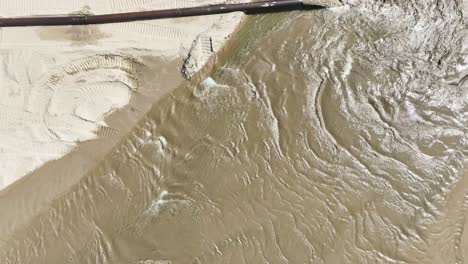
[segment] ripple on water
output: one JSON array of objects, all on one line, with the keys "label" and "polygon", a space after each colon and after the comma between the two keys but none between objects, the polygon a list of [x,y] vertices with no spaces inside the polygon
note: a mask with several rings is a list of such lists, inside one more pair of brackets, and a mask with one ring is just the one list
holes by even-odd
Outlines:
[{"label": "ripple on water", "polygon": [[[34,223],[15,238],[10,249],[0,251],[10,263],[18,263],[19,259],[62,260],[68,258],[77,263],[120,263],[160,263],[148,259],[163,259],[170,263],[375,263],[462,263],[466,258],[466,200],[467,111],[466,88],[458,73],[465,70],[456,63],[463,61],[464,18],[460,14],[462,1],[393,1],[349,0],[352,5],[338,10],[253,17],[241,34],[250,36],[249,41],[230,45],[239,47],[203,82],[195,80],[156,105],[146,118],[110,156],[80,186],[66,194]],[[71,247],[48,238],[64,234]],[[99,183],[100,175],[112,175],[114,184]],[[59,225],[50,219],[57,215],[66,220]],[[40,247],[26,241],[41,241]],[[73,234],[80,234],[80,240],[71,238]]]}]

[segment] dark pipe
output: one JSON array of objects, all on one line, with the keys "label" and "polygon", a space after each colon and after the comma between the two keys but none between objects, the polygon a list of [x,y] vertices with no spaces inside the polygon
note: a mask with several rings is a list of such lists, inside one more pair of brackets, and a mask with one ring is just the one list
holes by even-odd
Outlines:
[{"label": "dark pipe", "polygon": [[276,1],[265,1],[248,3],[230,4],[222,4],[206,6],[160,10],[136,12],[121,13],[98,15],[85,15],[28,17],[4,18],[0,18],[0,27],[42,26],[63,25],[84,25],[95,24],[114,23],[135,21],[183,17],[206,15],[227,13],[240,11],[253,13],[258,12],[264,12],[270,10],[289,9],[303,9],[306,5],[300,0],[278,0]]}]

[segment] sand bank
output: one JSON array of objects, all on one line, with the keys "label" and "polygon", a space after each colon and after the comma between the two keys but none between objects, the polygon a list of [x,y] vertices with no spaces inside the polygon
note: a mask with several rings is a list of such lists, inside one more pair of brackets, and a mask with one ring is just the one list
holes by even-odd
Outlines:
[{"label": "sand bank", "polygon": [[[181,74],[190,77],[204,65],[210,56],[220,49],[241,20],[241,13],[194,18],[173,19],[92,26],[5,28],[0,29],[0,80],[3,87],[0,91],[0,190],[6,187],[49,161],[60,158],[72,151],[78,142],[107,137],[119,138],[121,128],[109,125],[106,118],[113,112],[130,104],[138,97],[145,97],[150,104],[182,82]],[[135,0],[103,1],[94,0],[64,1],[51,0],[34,1],[18,0],[0,2],[0,16],[7,16],[68,14],[76,12],[105,13],[181,7],[218,3],[223,1],[180,0],[176,1],[160,0]],[[160,85],[152,83],[150,92],[141,79],[142,73],[173,76]],[[160,71],[147,63],[149,57],[172,63],[177,74]],[[139,120],[131,120],[125,127],[130,127]],[[133,102],[137,109],[139,103]]]}]

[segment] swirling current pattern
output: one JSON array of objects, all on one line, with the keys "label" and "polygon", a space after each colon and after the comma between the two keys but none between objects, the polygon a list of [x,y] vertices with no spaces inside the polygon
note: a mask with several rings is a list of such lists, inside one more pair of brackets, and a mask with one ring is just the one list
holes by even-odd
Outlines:
[{"label": "swirling current pattern", "polygon": [[467,259],[465,226],[468,206],[467,179],[468,77],[465,5],[462,1],[425,0],[419,1],[350,1],[347,7],[326,11],[262,16],[251,20],[230,47],[238,47],[211,75],[200,84],[195,80],[156,105],[146,118],[108,158],[78,186],[58,200],[33,223],[7,242],[11,247],[0,250],[7,263],[26,263],[33,258],[36,263],[156,263],[464,263]]}]

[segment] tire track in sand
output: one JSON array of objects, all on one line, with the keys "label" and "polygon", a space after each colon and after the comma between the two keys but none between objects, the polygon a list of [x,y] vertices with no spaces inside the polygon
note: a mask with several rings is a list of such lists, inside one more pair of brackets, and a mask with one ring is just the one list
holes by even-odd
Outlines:
[{"label": "tire track in sand", "polygon": [[195,35],[192,31],[185,29],[181,27],[171,26],[164,26],[152,24],[141,22],[131,22],[129,23],[119,23],[99,25],[99,29],[103,32],[116,33],[124,33],[133,35],[137,35],[148,39],[163,40],[176,40],[193,39]]},{"label": "tire track in sand", "polygon": [[60,67],[47,76],[44,80],[34,87],[30,95],[26,100],[27,103],[26,108],[28,112],[45,113],[50,100],[54,94],[56,92],[65,85],[69,85],[74,83],[73,81],[80,77],[84,78],[88,74],[97,70],[118,70],[124,73],[133,83],[131,86],[137,89],[138,83],[136,75],[139,63],[132,59],[119,55],[98,55],[85,58]]},{"label": "tire track in sand", "polygon": [[[135,60],[118,54],[111,55],[98,55],[84,58],[62,66],[53,71],[35,86],[26,100],[26,109],[29,115],[29,119],[35,120],[36,124],[44,124],[51,132],[55,131],[72,130],[86,130],[100,137],[104,137],[117,138],[121,134],[119,130],[101,125],[96,121],[102,121],[106,114],[105,112],[95,120],[88,120],[78,115],[73,111],[63,111],[92,101],[98,98],[107,99],[113,103],[113,98],[117,98],[117,101],[127,98],[131,98],[132,92],[138,89],[138,83],[136,76],[141,64]],[[107,80],[105,75],[100,81],[88,83],[81,83],[82,80],[92,79],[90,75],[95,74],[104,75],[107,71],[114,78]],[[10,121],[14,118],[18,118],[18,120],[24,120],[24,114],[11,115]],[[67,100],[60,100],[60,98],[74,99],[73,101]]]}]

